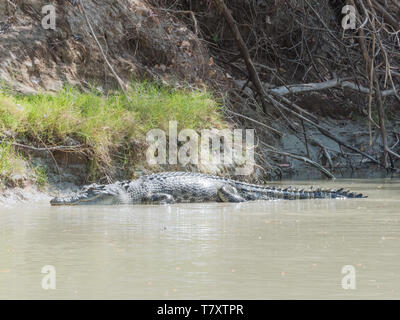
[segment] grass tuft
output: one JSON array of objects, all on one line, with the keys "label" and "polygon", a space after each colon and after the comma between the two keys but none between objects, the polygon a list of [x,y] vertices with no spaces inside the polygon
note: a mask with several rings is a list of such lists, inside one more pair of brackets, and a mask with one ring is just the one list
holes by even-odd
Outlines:
[{"label": "grass tuft", "polygon": [[12,147],[10,142],[0,144],[0,185],[4,186],[18,175],[22,176],[26,176],[28,171],[23,157],[15,151]]},{"label": "grass tuft", "polygon": [[[95,170],[109,168],[113,165],[116,151],[123,154],[132,154],[132,144],[144,144],[146,135],[149,130],[157,128],[167,131],[169,121],[174,120],[178,121],[178,130],[185,128],[197,130],[208,128],[224,128],[227,124],[223,121],[218,104],[210,93],[204,90],[180,90],[149,82],[133,82],[129,90],[130,103],[122,92],[114,91],[104,95],[94,88],[85,93],[74,87],[66,87],[55,94],[43,93],[32,95],[11,94],[9,90],[0,90],[0,139],[3,143],[1,147],[2,153],[0,157],[0,174],[7,175],[13,170],[10,164],[12,157],[12,148],[4,142],[9,141],[11,136],[15,141],[36,145],[57,146],[70,144],[73,140],[89,149],[93,163],[97,164]],[[46,172],[40,172],[39,177],[43,181]]]}]

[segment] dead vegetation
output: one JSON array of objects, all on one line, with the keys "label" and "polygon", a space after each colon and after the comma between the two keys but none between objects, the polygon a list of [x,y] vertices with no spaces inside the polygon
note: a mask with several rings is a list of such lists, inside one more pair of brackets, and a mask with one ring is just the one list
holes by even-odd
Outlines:
[{"label": "dead vegetation", "polygon": [[[267,124],[277,130],[294,134],[304,143],[304,155],[309,161],[309,148],[319,147],[324,158],[330,159],[332,150],[313,136],[306,136],[309,128],[317,129],[319,133],[338,144],[340,148],[339,157],[348,158],[345,154],[349,151],[384,169],[395,170],[399,159],[399,138],[398,123],[400,112],[400,39],[400,6],[397,0],[378,0],[324,1],[312,2],[308,0],[299,1],[285,0],[274,1],[238,0],[181,1],[153,0],[154,5],[168,7],[171,12],[192,12],[196,18],[196,27],[208,46],[217,64],[222,68],[232,84],[230,88],[227,103],[231,109],[248,117],[237,117],[237,121],[249,122],[248,116],[260,123]],[[332,119],[356,121],[365,125],[368,133],[367,143],[352,144],[331,132]],[[278,152],[269,141],[279,138],[276,133],[258,125],[260,139],[268,142],[271,152]],[[342,27],[343,19],[350,11],[343,9],[348,4],[355,9],[355,29],[346,29]],[[186,24],[193,24],[191,16],[186,16]],[[299,155],[290,155],[286,154],[298,159]]]}]

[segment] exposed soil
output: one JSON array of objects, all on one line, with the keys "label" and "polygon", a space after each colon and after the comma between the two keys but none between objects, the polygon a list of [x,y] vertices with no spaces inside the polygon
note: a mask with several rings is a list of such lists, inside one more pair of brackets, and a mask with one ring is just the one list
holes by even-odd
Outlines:
[{"label": "exposed soil", "polygon": [[[45,30],[41,24],[42,16],[41,9],[50,2],[42,0],[33,0],[29,1],[3,1],[0,5],[0,79],[22,93],[33,93],[43,90],[59,90],[66,82],[84,87],[91,83],[97,83],[105,89],[116,86],[116,82],[106,65],[99,49],[91,34],[80,9],[69,1],[60,0],[52,2],[56,5],[56,30]],[[209,78],[209,57],[202,43],[185,24],[168,15],[157,15],[141,0],[123,0],[118,2],[110,0],[100,1],[85,1],[85,9],[96,35],[116,73],[125,81],[129,81],[133,78],[146,76],[159,78],[170,83],[196,83]]]}]

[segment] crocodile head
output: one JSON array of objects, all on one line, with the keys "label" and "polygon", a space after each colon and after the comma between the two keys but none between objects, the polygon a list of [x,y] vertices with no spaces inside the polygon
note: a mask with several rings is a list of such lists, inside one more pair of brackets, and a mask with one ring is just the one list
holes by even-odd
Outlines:
[{"label": "crocodile head", "polygon": [[124,189],[120,185],[116,184],[109,185],[105,185],[91,184],[93,185],[86,186],[76,193],[74,195],[62,197],[56,197],[51,200],[50,204],[54,206],[71,205],[77,205],[94,204],[98,205],[113,204],[123,203],[124,196],[126,193]]}]

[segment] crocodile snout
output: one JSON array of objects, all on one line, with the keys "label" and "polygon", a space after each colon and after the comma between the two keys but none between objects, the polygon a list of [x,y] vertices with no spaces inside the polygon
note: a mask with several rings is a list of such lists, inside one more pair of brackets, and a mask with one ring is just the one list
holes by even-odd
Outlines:
[{"label": "crocodile snout", "polygon": [[75,201],[74,201],[70,198],[54,197],[50,202],[50,203],[52,206],[65,205],[73,205],[77,202]]}]

